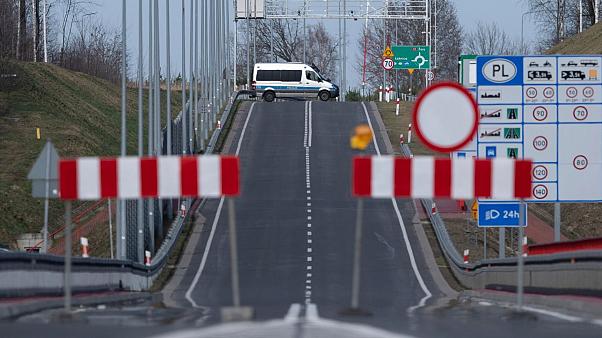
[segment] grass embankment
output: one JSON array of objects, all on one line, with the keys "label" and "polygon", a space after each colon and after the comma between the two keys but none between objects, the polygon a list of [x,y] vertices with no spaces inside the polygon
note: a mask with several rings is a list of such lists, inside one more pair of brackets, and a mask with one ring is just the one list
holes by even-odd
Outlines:
[{"label": "grass embankment", "polygon": [[[0,243],[14,247],[16,238],[20,233],[41,231],[43,221],[43,201],[31,198],[31,184],[25,177],[45,143],[45,139],[51,139],[61,156],[81,156],[118,155],[120,147],[120,87],[101,79],[48,64],[19,63],[10,61],[0,61],[0,74],[17,74],[16,78],[0,78],[0,213]],[[128,89],[127,107],[128,153],[135,154],[137,147],[137,89]],[[50,230],[62,226],[62,208],[59,201],[50,201]],[[172,112],[180,111],[180,95],[174,92],[172,96]],[[41,128],[43,140],[35,140],[35,127]],[[109,243],[97,243],[95,247],[106,247]],[[165,92],[162,92],[163,111],[165,109]],[[144,103],[148,103],[148,95],[144,92]],[[99,241],[103,238],[108,241],[106,236],[97,236]]]}]

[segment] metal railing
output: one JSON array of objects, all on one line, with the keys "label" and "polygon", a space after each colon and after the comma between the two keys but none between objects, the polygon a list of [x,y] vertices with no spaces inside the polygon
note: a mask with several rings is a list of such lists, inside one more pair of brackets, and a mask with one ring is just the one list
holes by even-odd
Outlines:
[{"label": "metal railing", "polygon": [[[525,271],[523,278],[525,289],[545,293],[555,293],[562,292],[574,294],[602,295],[602,251],[578,251],[546,255],[524,257]],[[517,282],[517,257],[512,257],[500,259],[486,259],[471,263],[465,263],[449,234],[445,223],[440,214],[430,212],[433,202],[429,199],[421,199],[420,201],[431,223],[441,250],[455,278],[465,287],[472,289],[498,288],[507,289],[513,289]],[[401,150],[402,156],[409,157],[413,156],[411,150],[407,144],[401,144]]]}]

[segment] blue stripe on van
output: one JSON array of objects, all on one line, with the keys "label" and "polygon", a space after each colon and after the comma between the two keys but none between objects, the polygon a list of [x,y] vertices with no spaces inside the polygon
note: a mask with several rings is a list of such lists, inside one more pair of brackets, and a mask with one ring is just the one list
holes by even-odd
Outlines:
[{"label": "blue stripe on van", "polygon": [[256,88],[259,89],[263,89],[272,88],[276,90],[318,90],[322,88],[320,87],[315,87],[295,86],[261,86],[257,85]]}]

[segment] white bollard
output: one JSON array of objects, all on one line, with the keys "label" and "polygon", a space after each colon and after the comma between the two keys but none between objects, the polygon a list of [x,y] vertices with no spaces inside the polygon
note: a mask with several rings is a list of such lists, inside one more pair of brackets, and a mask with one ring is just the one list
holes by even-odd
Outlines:
[{"label": "white bollard", "polygon": [[463,261],[464,259],[464,264],[468,264],[469,262],[469,251],[467,248],[465,251],[464,249]]},{"label": "white bollard", "polygon": [[381,86],[379,86],[379,102],[382,102],[383,100],[383,87]]},{"label": "white bollard", "polygon": [[400,134],[400,144],[403,145],[404,143],[404,135],[402,134]]},{"label": "white bollard", "polygon": [[431,211],[432,215],[436,215],[437,213],[436,203],[434,202],[433,201]]},{"label": "white bollard", "polygon": [[147,250],[145,252],[145,257],[144,262],[146,266],[150,266],[151,264],[151,252]]},{"label": "white bollard", "polygon": [[396,116],[399,116],[400,104],[400,100],[398,97],[396,100]]},{"label": "white bollard", "polygon": [[386,86],[385,91],[386,102],[389,103],[390,101],[390,93],[389,86]]},{"label": "white bollard", "polygon": [[183,219],[186,215],[186,207],[184,203],[182,203],[181,206],[181,216]]},{"label": "white bollard", "polygon": [[523,239],[522,244],[523,254],[521,254],[525,257],[529,256],[528,255],[528,240],[527,236],[524,236]]},{"label": "white bollard", "polygon": [[88,243],[88,239],[86,237],[82,237],[81,236],[80,241],[82,248],[82,257],[87,258],[89,257]]},{"label": "white bollard", "polygon": [[408,144],[410,144],[412,139],[412,125],[410,122],[408,129]]},{"label": "white bollard", "polygon": [[221,129],[221,120],[218,120],[217,123],[217,129]]}]

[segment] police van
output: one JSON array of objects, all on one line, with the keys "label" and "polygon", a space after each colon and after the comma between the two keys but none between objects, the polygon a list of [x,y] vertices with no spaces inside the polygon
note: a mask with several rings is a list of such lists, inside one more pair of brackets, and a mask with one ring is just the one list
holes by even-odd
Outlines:
[{"label": "police van", "polygon": [[331,99],[339,96],[339,88],[328,79],[323,78],[316,67],[312,67],[302,63],[261,63],[255,65],[253,75],[252,89],[258,97],[262,97],[265,102],[272,102],[277,97],[318,98],[323,101],[327,101]]}]

